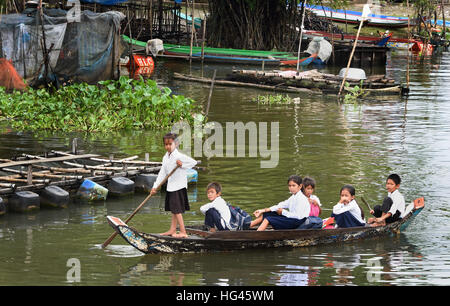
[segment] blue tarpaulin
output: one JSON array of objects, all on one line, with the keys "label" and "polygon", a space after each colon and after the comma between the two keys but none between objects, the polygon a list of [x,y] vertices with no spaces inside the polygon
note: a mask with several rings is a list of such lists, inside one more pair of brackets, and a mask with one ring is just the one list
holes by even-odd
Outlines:
[{"label": "blue tarpaulin", "polygon": [[108,6],[109,5],[115,5],[127,2],[130,0],[81,0],[81,2],[86,3],[96,3],[102,5]]},{"label": "blue tarpaulin", "polygon": [[[81,2],[86,3],[96,3],[102,5],[107,5],[105,6],[111,5],[115,5],[127,2],[130,0],[81,0]],[[183,2],[183,0],[174,0],[175,3],[179,3]]]}]

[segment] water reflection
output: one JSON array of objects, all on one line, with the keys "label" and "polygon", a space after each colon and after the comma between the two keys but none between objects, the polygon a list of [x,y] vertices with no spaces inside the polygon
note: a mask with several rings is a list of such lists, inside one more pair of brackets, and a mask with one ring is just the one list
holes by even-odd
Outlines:
[{"label": "water reflection", "polygon": [[[403,235],[386,239],[376,239],[353,243],[347,243],[336,246],[320,246],[301,249],[267,250],[254,250],[207,254],[159,255],[147,255],[142,257],[122,274],[118,283],[132,285],[210,285],[219,286],[254,285],[303,286],[328,285],[372,285],[395,284],[423,284],[436,281],[433,277],[434,271],[417,271],[417,266],[422,266],[424,260],[430,260],[434,258],[425,256]],[[444,277],[434,284],[445,284],[449,280]],[[248,258],[252,259],[250,263]]]}]

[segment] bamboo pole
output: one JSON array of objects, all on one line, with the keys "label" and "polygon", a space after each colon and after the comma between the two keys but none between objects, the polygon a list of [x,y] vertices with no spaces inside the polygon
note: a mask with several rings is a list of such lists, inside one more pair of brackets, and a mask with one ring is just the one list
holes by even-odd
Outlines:
[{"label": "bamboo pole", "polygon": [[44,74],[45,81],[47,81],[48,75],[48,69],[49,61],[46,43],[46,38],[45,33],[44,22],[43,13],[42,0],[40,0],[39,3],[39,12],[42,29],[42,49],[44,60],[44,70],[45,76]]},{"label": "bamboo pole", "polygon": [[297,76],[299,73],[299,68],[300,56],[302,39],[304,26],[304,21],[306,9],[306,0],[304,0],[303,5],[302,21],[301,23],[300,34],[298,50],[297,59],[297,66],[296,68],[297,72]]},{"label": "bamboo pole", "polygon": [[[194,32],[195,31],[194,24],[194,0],[191,1],[192,5],[191,10],[192,14],[191,21],[191,33],[190,50],[190,56],[189,54],[190,65],[192,62],[193,44]],[[186,22],[187,24],[187,20],[188,16],[186,16]]]},{"label": "bamboo pole", "polygon": [[410,66],[409,68],[410,62],[410,52],[409,43],[411,39],[410,21],[409,0],[407,0],[408,19],[408,36],[407,59],[407,70],[406,75],[407,87],[409,90],[410,76]]},{"label": "bamboo pole", "polygon": [[[26,179],[22,179],[11,176],[2,176],[4,177],[0,177],[0,181],[14,182],[25,183],[29,185],[30,185],[28,180]],[[39,183],[48,184],[50,181],[51,180],[45,179],[44,180],[38,179],[32,179],[31,183]]]},{"label": "bamboo pole", "polygon": [[367,3],[364,7],[361,21],[360,22],[359,26],[355,40],[349,59],[345,72],[344,77],[341,84],[338,95],[338,99],[340,97],[347,77],[348,71],[350,67],[352,60],[354,52],[356,48],[360,33],[363,23],[369,12],[369,6]]},{"label": "bamboo pole", "polygon": [[443,20],[443,37],[445,41],[446,39],[446,27],[445,14],[445,10],[444,1],[442,0],[441,1],[442,16]]},{"label": "bamboo pole", "polygon": [[25,174],[22,170],[18,170],[7,168],[3,168],[2,170],[6,172],[16,173],[17,174],[22,177],[26,175],[27,179],[27,180],[31,181],[33,176],[47,178],[69,179],[81,179],[82,177],[83,176],[63,175],[53,174],[47,173],[50,171],[36,172],[30,172],[30,166],[32,165],[29,165],[28,170]]},{"label": "bamboo pole", "polygon": [[202,36],[203,40],[202,42],[201,53],[202,63],[203,65],[204,57],[204,49],[206,37],[205,38],[206,34],[206,18],[204,18],[203,23],[203,29],[202,29],[203,31]]},{"label": "bamboo pole", "polygon": [[214,71],[213,78],[212,78],[210,90],[208,98],[207,106],[206,111],[205,118],[207,118],[209,111],[210,105],[213,89],[216,76],[216,74],[217,70],[215,69]]}]

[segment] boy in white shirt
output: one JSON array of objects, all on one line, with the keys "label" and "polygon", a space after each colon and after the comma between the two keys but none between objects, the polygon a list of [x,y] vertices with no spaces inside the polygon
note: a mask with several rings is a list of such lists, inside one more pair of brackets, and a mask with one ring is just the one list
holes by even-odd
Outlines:
[{"label": "boy in white shirt", "polygon": [[374,218],[369,218],[368,223],[372,226],[383,226],[390,223],[397,221],[402,218],[405,210],[405,201],[403,196],[398,189],[400,188],[401,179],[399,175],[395,174],[388,175],[386,182],[386,188],[388,192],[388,196],[383,200],[383,204],[375,206],[375,208],[369,212],[376,217]]},{"label": "boy in white shirt", "polygon": [[220,184],[216,182],[213,182],[207,185],[207,197],[211,202],[200,207],[200,211],[205,215],[205,224],[209,229],[209,231],[214,232],[217,230],[230,230],[231,228],[230,224],[231,216],[230,210],[225,200],[221,196],[221,192],[222,188]]}]

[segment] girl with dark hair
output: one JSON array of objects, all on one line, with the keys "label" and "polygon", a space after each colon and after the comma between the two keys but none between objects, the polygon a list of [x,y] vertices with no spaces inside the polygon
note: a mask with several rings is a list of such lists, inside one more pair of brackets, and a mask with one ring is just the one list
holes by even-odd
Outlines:
[{"label": "girl with dark hair", "polygon": [[355,199],[355,188],[350,185],[345,185],[341,188],[340,195],[340,200],[333,208],[333,212],[331,217],[334,217],[337,227],[346,228],[350,227],[365,226],[364,215],[363,211],[357,203]]},{"label": "girl with dark hair", "polygon": [[315,192],[315,180],[309,177],[305,177],[303,180],[302,185],[302,191],[308,199],[308,200],[310,204],[310,216],[318,217],[320,215],[321,211],[321,203],[319,199],[316,195],[312,194]]},{"label": "girl with dark hair", "polygon": [[[177,150],[178,144],[177,134],[169,133],[163,137],[164,147],[167,152],[164,156],[162,161],[162,165],[157,178],[151,191],[152,196],[157,192],[156,188],[171,171],[178,165],[179,167],[168,179],[167,183],[165,203],[165,211],[171,211],[172,215],[171,225],[169,230],[161,235],[169,235],[175,237],[187,237],[187,236],[182,215],[186,210],[190,210],[187,194],[187,175],[186,170],[191,168],[197,164],[195,160],[181,153]],[[178,224],[180,229],[180,234],[176,233]]]},{"label": "girl with dark hair", "polygon": [[260,209],[256,210],[253,214],[257,218],[251,222],[250,227],[260,224],[257,230],[262,231],[266,229],[269,224],[275,229],[295,229],[302,225],[310,213],[310,205],[308,200],[301,190],[302,186],[302,177],[295,175],[291,175],[288,180],[288,187],[292,196],[288,199],[268,208]]}]

